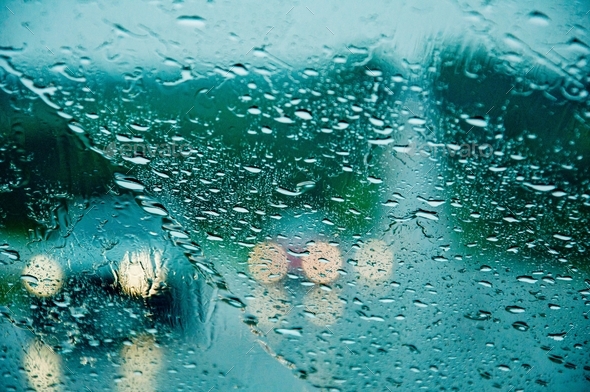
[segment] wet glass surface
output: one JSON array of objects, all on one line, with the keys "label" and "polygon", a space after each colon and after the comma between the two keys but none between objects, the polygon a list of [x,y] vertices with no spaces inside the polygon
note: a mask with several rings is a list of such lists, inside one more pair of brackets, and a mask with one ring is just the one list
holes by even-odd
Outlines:
[{"label": "wet glass surface", "polygon": [[224,2],[168,3],[134,1],[125,4],[84,2],[50,4],[10,2],[3,7],[0,39],[0,362],[2,390],[313,390],[587,390],[590,386],[590,270],[588,265],[590,114],[589,100],[589,2],[378,2],[365,5],[349,2],[238,5]]}]

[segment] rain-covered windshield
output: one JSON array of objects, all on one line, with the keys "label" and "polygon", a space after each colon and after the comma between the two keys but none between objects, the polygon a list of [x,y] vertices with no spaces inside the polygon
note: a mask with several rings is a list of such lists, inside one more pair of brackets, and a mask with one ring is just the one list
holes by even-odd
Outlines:
[{"label": "rain-covered windshield", "polygon": [[82,1],[34,2],[7,1],[0,13],[0,302],[1,390],[117,390],[121,391],[200,390],[304,391],[417,390],[590,390],[590,268],[588,262],[590,203],[590,75],[590,2],[438,1],[394,2],[168,2],[134,0],[123,3]]}]

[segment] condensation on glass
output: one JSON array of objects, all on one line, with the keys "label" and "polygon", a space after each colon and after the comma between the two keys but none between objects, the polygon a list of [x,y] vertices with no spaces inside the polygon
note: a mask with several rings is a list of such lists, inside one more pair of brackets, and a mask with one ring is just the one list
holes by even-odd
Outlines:
[{"label": "condensation on glass", "polygon": [[2,390],[229,390],[492,390],[586,390],[590,388],[589,342],[590,272],[587,259],[589,206],[589,4],[584,2],[416,2],[252,4],[129,2],[123,5],[65,1],[50,4],[7,2],[1,11],[0,54],[0,308]]}]

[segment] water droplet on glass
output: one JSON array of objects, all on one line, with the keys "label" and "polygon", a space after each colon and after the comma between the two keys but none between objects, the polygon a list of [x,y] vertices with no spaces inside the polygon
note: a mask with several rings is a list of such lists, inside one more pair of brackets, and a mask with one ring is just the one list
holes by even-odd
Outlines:
[{"label": "water droplet on glass", "polygon": [[518,276],[517,279],[520,283],[521,282],[532,284],[537,282],[538,280],[530,276]]},{"label": "water droplet on glass", "polygon": [[301,332],[301,328],[285,329],[287,328],[279,328],[275,329],[276,334],[285,335],[299,337],[303,336],[302,335]]},{"label": "water droplet on glass", "polygon": [[294,112],[294,114],[298,117],[304,120],[310,120],[313,118],[311,112],[307,110],[301,109]]},{"label": "water droplet on glass", "polygon": [[525,309],[521,307],[517,306],[508,306],[504,309],[507,311],[511,313],[516,313],[514,314],[523,313],[525,312]]},{"label": "water droplet on glass", "polygon": [[421,126],[425,124],[426,124],[426,120],[422,118],[416,117],[412,117],[408,119],[408,122],[410,125]]},{"label": "water droplet on glass", "polygon": [[542,192],[547,192],[556,189],[556,186],[554,185],[533,184],[528,182],[524,182],[523,185],[524,185],[535,190]]},{"label": "water droplet on glass", "polygon": [[486,127],[488,124],[483,117],[476,116],[478,117],[467,118],[465,121],[469,124],[475,127]]},{"label": "water droplet on glass", "polygon": [[528,14],[528,19],[529,23],[539,26],[543,27],[548,26],[550,22],[550,18],[545,14],[539,11],[533,11]]},{"label": "water droplet on glass", "polygon": [[141,192],[146,188],[141,182],[134,178],[126,176],[125,174],[119,173],[115,173],[115,183],[121,187],[127,189]]},{"label": "water droplet on glass", "polygon": [[530,328],[526,323],[521,321],[517,321],[512,324],[513,328],[520,331],[525,332]]},{"label": "water droplet on glass", "polygon": [[205,26],[205,21],[202,17],[193,15],[194,16],[181,16],[176,19],[178,24],[182,26],[185,26],[194,28],[203,29]]},{"label": "water droplet on glass", "polygon": [[78,122],[70,122],[69,124],[68,122],[68,127],[74,132],[79,134],[83,134],[86,132]]}]

